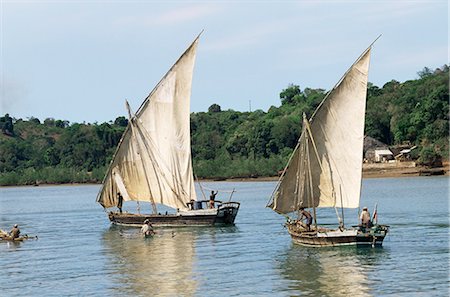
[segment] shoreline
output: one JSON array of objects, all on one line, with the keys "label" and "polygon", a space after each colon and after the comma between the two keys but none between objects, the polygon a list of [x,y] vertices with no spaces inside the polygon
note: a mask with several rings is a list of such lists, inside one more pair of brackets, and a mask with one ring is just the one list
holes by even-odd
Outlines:
[{"label": "shoreline", "polygon": [[[424,166],[414,166],[411,161],[400,166],[396,164],[374,163],[376,164],[363,164],[363,173],[362,175],[363,179],[382,178],[399,178],[408,177],[431,176],[450,176],[450,163],[448,162],[444,163],[442,167],[434,168],[428,168]],[[224,178],[208,178],[198,180],[201,182],[267,182],[278,181],[280,176],[269,176],[267,177],[246,177]],[[59,184],[43,183],[32,185],[16,185],[0,186],[0,188],[17,187],[34,187],[41,186],[45,187],[50,186],[67,186],[90,185],[101,185],[101,183],[65,183]]]},{"label": "shoreline", "polygon": [[[400,178],[404,177],[435,176],[450,176],[450,163],[448,162],[444,163],[442,167],[432,168],[428,168],[424,166],[416,166],[414,162],[406,162],[402,163],[385,163],[363,164],[362,179],[381,178]],[[259,181],[263,182],[268,181],[278,181],[279,176],[273,176],[269,177],[258,177],[236,178],[210,179],[203,179],[199,182],[210,182],[229,181],[246,182],[250,181],[255,182]]]}]

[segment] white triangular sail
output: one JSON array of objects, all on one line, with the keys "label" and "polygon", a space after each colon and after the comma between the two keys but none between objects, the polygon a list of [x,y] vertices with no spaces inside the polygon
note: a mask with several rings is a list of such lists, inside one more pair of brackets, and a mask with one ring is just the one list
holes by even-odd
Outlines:
[{"label": "white triangular sail", "polygon": [[359,206],[361,186],[364,131],[365,112],[368,74],[371,48],[369,47],[350,68],[339,82],[326,96],[309,121],[304,122],[302,135],[285,172],[275,192],[269,207],[280,213],[289,213],[297,210],[301,207],[334,207],[355,208]]},{"label": "white triangular sail", "polygon": [[125,187],[126,195],[122,194],[124,200],[143,201],[162,204],[173,208],[186,209],[186,203],[192,199],[196,200],[191,157],[190,130],[190,102],[191,88],[198,37],[172,67],[146,99],[134,116],[132,116],[119,144],[96,201],[106,208],[116,206],[118,202],[118,193]]}]

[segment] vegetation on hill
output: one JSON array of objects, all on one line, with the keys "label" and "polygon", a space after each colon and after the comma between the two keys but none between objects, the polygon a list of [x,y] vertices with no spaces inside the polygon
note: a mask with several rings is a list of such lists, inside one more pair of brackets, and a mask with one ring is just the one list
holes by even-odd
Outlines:
[{"label": "vegetation on hill", "polygon": [[[207,112],[191,113],[192,152],[195,174],[200,178],[217,178],[263,176],[272,176],[282,169],[296,144],[301,128],[301,119],[303,112],[309,117],[326,95],[325,90],[306,88],[302,90],[298,85],[291,84],[280,93],[281,105],[277,107],[273,106],[267,111],[241,112],[230,110],[222,111],[220,106],[216,104],[211,105]],[[43,183],[100,182],[123,132],[128,123],[126,117],[119,117],[113,122],[88,124],[70,123],[63,120],[45,119],[42,123],[38,118],[16,119],[7,114],[0,118],[0,185],[13,185]],[[366,134],[389,145],[408,143],[419,146],[419,162],[428,163],[440,158],[448,159],[449,127],[449,67],[446,65],[433,71],[425,67],[419,74],[418,79],[402,83],[392,80],[380,88],[369,83],[368,90],[366,121]]]}]

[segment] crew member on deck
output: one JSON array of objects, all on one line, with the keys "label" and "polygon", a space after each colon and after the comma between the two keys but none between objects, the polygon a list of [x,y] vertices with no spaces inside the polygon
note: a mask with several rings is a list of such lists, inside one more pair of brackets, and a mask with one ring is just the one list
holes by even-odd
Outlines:
[{"label": "crew member on deck", "polygon": [[13,239],[18,238],[19,238],[20,234],[20,229],[19,229],[17,224],[15,224],[9,233],[10,235]]},{"label": "crew member on deck", "polygon": [[368,228],[372,227],[371,217],[367,207],[363,207],[363,210],[360,216],[360,223],[362,227],[368,227]]},{"label": "crew member on deck", "polygon": [[218,192],[217,190],[214,194],[214,191],[211,191],[209,203],[210,204],[210,208],[212,209],[214,208],[215,198]]},{"label": "crew member on deck", "polygon": [[194,210],[194,205],[195,201],[194,199],[190,199],[190,203],[189,201],[187,204],[189,210]]},{"label": "crew member on deck", "polygon": [[120,192],[117,193],[118,197],[118,202],[117,206],[119,210],[120,213],[122,213],[123,197]]},{"label": "crew member on deck", "polygon": [[305,222],[307,231],[310,231],[310,226],[312,223],[312,218],[311,214],[302,207],[300,209],[300,214],[299,221],[303,220],[303,219],[307,220]]}]

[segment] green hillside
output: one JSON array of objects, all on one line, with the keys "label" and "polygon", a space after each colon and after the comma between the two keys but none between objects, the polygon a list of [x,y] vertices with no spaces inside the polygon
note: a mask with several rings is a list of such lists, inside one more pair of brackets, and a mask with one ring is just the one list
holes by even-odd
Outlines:
[{"label": "green hillside", "polygon": [[[306,88],[302,90],[298,85],[291,84],[280,93],[281,105],[270,107],[268,111],[241,112],[230,110],[222,111],[218,104],[211,105],[207,112],[191,113],[192,151],[195,174],[200,178],[215,178],[265,176],[276,175],[284,166],[296,143],[301,130],[301,114],[306,113],[309,117],[326,94],[326,90]],[[16,119],[11,115],[5,114],[0,121],[0,185],[18,185],[40,183],[100,182],[120,138],[127,124],[127,120],[122,116],[108,123],[96,124],[72,123],[62,120],[46,119],[41,122],[38,118]],[[433,71],[426,68],[419,72],[417,79],[401,83],[393,80],[380,87],[369,83],[366,119],[366,134],[389,145],[408,143],[418,145],[418,161],[426,163],[439,158],[448,159],[449,127],[449,67],[445,65]]]}]

